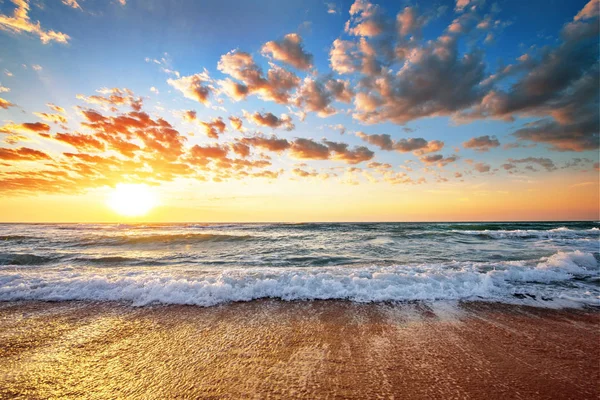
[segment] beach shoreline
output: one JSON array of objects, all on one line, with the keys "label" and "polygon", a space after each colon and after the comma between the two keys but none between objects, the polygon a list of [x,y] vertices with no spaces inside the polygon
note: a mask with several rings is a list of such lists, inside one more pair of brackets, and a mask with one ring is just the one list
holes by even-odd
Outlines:
[{"label": "beach shoreline", "polygon": [[549,309],[484,302],[462,302],[356,303],[338,300],[298,301],[256,300],[209,307],[166,305],[139,307],[113,302],[42,302],[34,301],[0,302],[0,398],[386,398],[598,398],[600,393],[600,313],[599,309]]}]

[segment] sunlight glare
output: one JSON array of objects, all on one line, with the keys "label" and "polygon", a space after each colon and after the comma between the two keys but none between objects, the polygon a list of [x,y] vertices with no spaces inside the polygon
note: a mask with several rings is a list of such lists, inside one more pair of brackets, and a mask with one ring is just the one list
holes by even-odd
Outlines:
[{"label": "sunlight glare", "polygon": [[146,214],[158,204],[157,195],[151,188],[144,184],[118,184],[115,189],[112,190],[108,197],[107,204],[116,212],[121,215],[131,217],[141,216]]}]

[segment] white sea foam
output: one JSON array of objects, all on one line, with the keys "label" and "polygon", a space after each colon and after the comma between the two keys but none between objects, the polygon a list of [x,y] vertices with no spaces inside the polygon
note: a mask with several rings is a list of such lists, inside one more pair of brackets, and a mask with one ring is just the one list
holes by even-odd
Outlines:
[{"label": "white sea foam", "polygon": [[137,305],[158,303],[209,306],[231,301],[249,301],[262,298],[277,298],[285,300],[344,299],[360,302],[425,300],[484,300],[506,302],[518,302],[517,298],[536,299],[537,305],[554,306],[562,301],[600,305],[600,290],[591,283],[584,282],[598,276],[598,263],[592,254],[577,251],[559,253],[536,261],[517,261],[494,263],[454,262],[450,263],[397,266],[294,268],[258,268],[194,271],[179,269],[150,269],[48,268],[30,269],[0,268],[0,300],[47,300],[52,301],[75,300],[124,301]]},{"label": "white sea foam", "polygon": [[451,232],[464,235],[485,236],[495,239],[524,238],[547,238],[551,239],[572,238],[579,238],[583,237],[596,238],[600,237],[600,228],[594,228],[583,230],[575,230],[563,227],[553,229],[547,230],[452,230]]}]

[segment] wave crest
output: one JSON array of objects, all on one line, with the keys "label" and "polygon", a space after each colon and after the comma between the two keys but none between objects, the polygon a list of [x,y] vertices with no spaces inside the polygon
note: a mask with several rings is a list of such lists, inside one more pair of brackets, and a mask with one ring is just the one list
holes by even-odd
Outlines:
[{"label": "wave crest", "polygon": [[533,238],[537,239],[544,238],[552,239],[569,238],[579,238],[600,237],[600,229],[596,228],[593,228],[585,230],[575,230],[564,227],[557,228],[548,230],[451,230],[452,233],[482,237],[493,239],[506,239],[519,238],[524,239]]},{"label": "wave crest", "polygon": [[[580,283],[598,274],[598,262],[592,254],[577,251],[567,253],[561,252],[537,261],[515,261],[500,263],[455,262],[444,264],[430,264],[403,266],[350,268],[345,267],[295,268],[257,268],[220,271],[210,270],[194,273],[174,269],[150,270],[121,269],[117,271],[92,269],[78,270],[69,268],[36,270],[21,273],[16,270],[0,270],[0,300],[43,300],[52,301],[71,300],[126,301],[138,306],[156,303],[210,306],[227,302],[272,298],[287,300],[343,299],[361,302],[425,300],[469,300],[514,301],[516,294],[545,299],[568,299],[597,305],[600,292],[596,286]],[[535,283],[570,282],[570,289],[554,287]],[[573,284],[574,276],[579,283]]]}]

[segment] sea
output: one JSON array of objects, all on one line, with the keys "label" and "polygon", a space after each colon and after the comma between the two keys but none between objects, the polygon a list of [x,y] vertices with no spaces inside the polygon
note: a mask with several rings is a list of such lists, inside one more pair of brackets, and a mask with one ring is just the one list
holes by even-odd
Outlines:
[{"label": "sea", "polygon": [[32,300],[51,301],[115,301],[137,306],[176,304],[208,307],[233,302],[245,302],[268,298],[295,301],[334,299],[357,302],[476,301],[522,304],[554,308],[600,306],[600,224],[596,221],[587,222],[435,223],[376,223],[144,224],[0,224],[0,301]]}]

